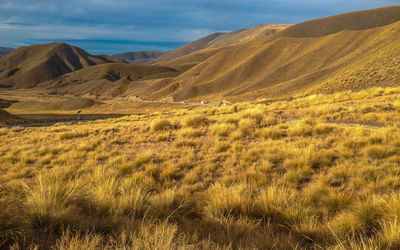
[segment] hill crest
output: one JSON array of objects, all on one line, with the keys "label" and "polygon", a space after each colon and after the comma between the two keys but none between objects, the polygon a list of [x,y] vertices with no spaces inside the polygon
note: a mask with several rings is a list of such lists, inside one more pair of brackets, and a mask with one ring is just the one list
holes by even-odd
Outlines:
[{"label": "hill crest", "polygon": [[130,52],[126,52],[120,53],[113,55],[113,56],[129,62],[129,63],[140,64],[145,64],[149,63],[152,59],[158,58],[164,54],[164,52],[160,51],[132,51]]},{"label": "hill crest", "polygon": [[91,55],[82,49],[74,46],[59,42],[37,45],[25,47],[21,47],[1,58],[0,59],[0,86],[5,87],[24,88],[28,88],[36,86],[39,83],[82,68],[103,63],[122,62],[122,60],[106,56],[95,56]]},{"label": "hill crest", "polygon": [[3,56],[13,51],[14,50],[16,49],[4,47],[0,47],[0,56]]}]

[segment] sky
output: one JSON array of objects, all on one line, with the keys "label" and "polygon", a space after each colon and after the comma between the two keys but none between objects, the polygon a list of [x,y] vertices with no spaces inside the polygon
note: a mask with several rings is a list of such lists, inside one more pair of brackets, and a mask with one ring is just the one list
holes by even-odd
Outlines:
[{"label": "sky", "polygon": [[80,47],[93,54],[112,54],[129,51],[148,50],[169,51],[186,43],[216,32],[227,32],[250,27],[260,24],[272,23],[277,24],[297,23],[308,20],[357,10],[368,9],[400,4],[400,0],[93,0],[92,0],[0,0],[0,46],[16,48],[22,46],[58,41],[62,41]]}]

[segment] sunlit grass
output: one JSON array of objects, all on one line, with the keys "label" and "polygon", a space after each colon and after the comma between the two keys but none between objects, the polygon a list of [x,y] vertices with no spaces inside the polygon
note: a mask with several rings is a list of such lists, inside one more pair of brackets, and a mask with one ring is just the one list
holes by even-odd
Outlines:
[{"label": "sunlit grass", "polygon": [[48,127],[22,128],[0,128],[0,248],[8,248],[13,245],[25,249],[36,245],[39,249],[248,249],[256,248],[301,249],[395,249],[399,248],[400,186],[400,135],[398,114],[400,107],[396,101],[400,95],[400,89],[390,88],[312,96],[265,104],[241,103],[224,107],[198,107],[192,110],[172,110],[116,119],[67,125],[61,124]]}]

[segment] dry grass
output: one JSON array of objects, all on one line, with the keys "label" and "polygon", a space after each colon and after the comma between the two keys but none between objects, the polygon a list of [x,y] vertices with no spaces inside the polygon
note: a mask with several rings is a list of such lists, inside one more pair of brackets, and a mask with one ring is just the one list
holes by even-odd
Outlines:
[{"label": "dry grass", "polygon": [[[379,120],[380,126],[365,125],[366,113],[353,108],[354,102],[361,103],[366,107],[376,105],[384,106],[400,96],[400,89],[381,89],[378,96],[376,88],[360,93],[341,93],[313,98],[308,97],[268,104],[239,103],[232,107],[199,107],[193,110],[172,110],[100,121],[43,127],[0,129],[0,136],[0,247],[55,249],[195,249],[304,248],[345,249],[354,248],[397,249],[399,245],[400,182],[399,173],[400,131],[396,124],[400,104],[382,113],[382,108],[374,114]],[[329,109],[320,109],[321,105],[331,105]]]}]

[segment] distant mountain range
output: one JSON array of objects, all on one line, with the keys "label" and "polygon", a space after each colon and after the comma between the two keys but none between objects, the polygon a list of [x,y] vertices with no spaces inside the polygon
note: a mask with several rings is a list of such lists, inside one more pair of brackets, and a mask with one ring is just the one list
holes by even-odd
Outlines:
[{"label": "distant mountain range", "polygon": [[[114,56],[93,56],[79,48],[62,43],[54,43],[20,48],[0,58],[0,88],[33,88],[55,94],[122,96],[138,96],[143,99],[154,100],[168,99],[173,100],[251,100],[261,98],[280,98],[324,92],[334,92],[344,90],[359,90],[373,86],[400,86],[400,5],[384,8],[354,12],[309,21],[294,25],[259,25],[249,29],[235,31],[230,33],[216,33],[203,38],[166,53],[151,51],[121,53]],[[128,61],[136,64],[145,63],[149,65],[129,65]]]},{"label": "distant mountain range", "polygon": [[13,51],[14,49],[12,48],[0,47],[0,56],[3,56]]},{"label": "distant mountain range", "polygon": [[164,54],[164,52],[158,51],[133,51],[131,52],[126,52],[113,55],[113,56],[127,61],[131,63],[138,64],[146,64],[151,62],[151,60],[152,60],[159,57]]}]

